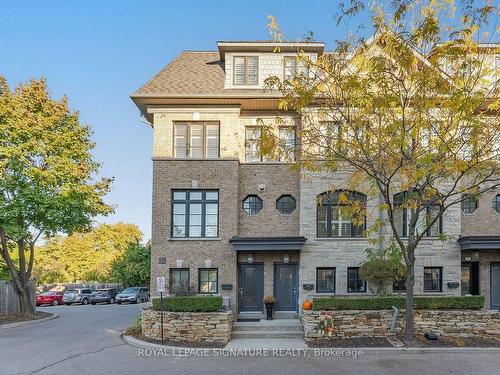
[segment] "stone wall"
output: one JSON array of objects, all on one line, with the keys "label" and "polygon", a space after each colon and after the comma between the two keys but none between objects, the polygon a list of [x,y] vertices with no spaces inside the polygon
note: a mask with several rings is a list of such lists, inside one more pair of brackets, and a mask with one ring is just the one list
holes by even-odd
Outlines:
[{"label": "stone wall", "polygon": [[[317,195],[332,189],[349,189],[348,181],[350,172],[346,170],[341,170],[335,173],[327,173],[315,172],[307,173],[300,181],[300,235],[306,237],[307,241],[301,251],[299,285],[308,284],[316,285],[316,268],[321,267],[335,267],[335,295],[350,295],[347,290],[347,267],[358,267],[366,258],[366,249],[385,245],[382,241],[378,246],[370,242],[368,238],[318,238],[316,233],[317,227]],[[460,225],[461,213],[460,206],[453,206],[443,215],[443,232],[447,237],[445,241],[435,237],[425,237],[419,244],[416,251],[414,294],[437,295],[460,295],[460,288],[448,288],[448,282],[460,282],[461,270],[460,248],[457,242],[460,232]],[[442,292],[436,293],[428,293],[423,291],[424,267],[442,267]],[[367,227],[373,226],[378,219],[386,219],[385,213],[379,211],[381,201],[376,197],[367,194],[369,187],[359,184],[356,190],[368,195],[367,204]],[[300,289],[300,301],[313,298],[316,293],[315,289],[311,291]],[[387,244],[392,233],[390,229],[386,224],[379,234]],[[369,282],[367,292],[358,294],[371,294]]]},{"label": "stone wall", "polygon": [[[178,342],[227,344],[230,340],[234,320],[232,311],[216,312],[169,312],[165,311],[163,325],[164,340]],[[156,340],[161,340],[161,313],[158,311],[148,310],[144,310],[142,314],[142,332],[145,337]]]},{"label": "stone wall", "polygon": [[[487,338],[492,338],[500,340],[500,311],[487,311],[465,310],[460,311],[442,310],[415,310],[415,333],[420,334],[431,331],[436,332],[444,336],[463,337],[470,337],[477,336]],[[340,310],[323,312],[333,314],[333,329],[330,336],[339,338],[360,337],[382,337],[394,335],[390,330],[392,318],[392,310]],[[304,311],[301,317],[304,330],[304,337],[306,341],[315,341],[324,337],[323,333],[317,331],[316,327],[320,321],[321,311]],[[405,322],[404,311],[399,311],[396,327],[396,334],[404,331]]]}]

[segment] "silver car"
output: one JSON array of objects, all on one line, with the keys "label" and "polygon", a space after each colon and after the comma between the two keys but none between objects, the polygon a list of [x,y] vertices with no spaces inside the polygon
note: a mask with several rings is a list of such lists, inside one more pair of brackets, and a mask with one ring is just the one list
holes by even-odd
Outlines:
[{"label": "silver car", "polygon": [[116,303],[119,304],[126,302],[136,303],[147,302],[149,299],[149,292],[148,288],[140,287],[129,287],[120,293],[116,295]]},{"label": "silver car", "polygon": [[64,293],[63,297],[62,302],[67,305],[70,305],[74,303],[78,303],[83,305],[87,305],[90,301],[90,297],[93,291],[94,290],[83,288],[79,289],[74,289],[68,290]]}]

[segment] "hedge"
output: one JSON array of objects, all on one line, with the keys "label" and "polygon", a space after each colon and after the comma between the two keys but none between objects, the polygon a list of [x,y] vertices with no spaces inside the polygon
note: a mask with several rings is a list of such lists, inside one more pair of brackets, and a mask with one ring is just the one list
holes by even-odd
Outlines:
[{"label": "hedge", "polygon": [[[222,297],[218,296],[169,296],[163,298],[163,311],[184,312],[212,312],[221,310],[222,306]],[[160,311],[161,309],[161,302],[159,298],[154,298],[152,302],[153,310]]]},{"label": "hedge", "polygon": [[[354,298],[338,297],[322,297],[313,299],[313,310],[319,311],[322,310],[384,310],[391,309],[393,305],[399,308],[405,308],[405,298],[398,296],[389,296],[385,297],[358,297]],[[414,297],[414,309],[421,309],[464,310],[471,309],[475,310],[482,309],[484,305],[484,296],[433,296],[431,297]]]}]

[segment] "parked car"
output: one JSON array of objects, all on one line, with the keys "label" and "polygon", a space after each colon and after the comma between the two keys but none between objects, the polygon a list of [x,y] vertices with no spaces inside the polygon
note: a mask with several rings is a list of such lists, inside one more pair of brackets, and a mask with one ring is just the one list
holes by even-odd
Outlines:
[{"label": "parked car", "polygon": [[43,293],[42,293],[36,296],[36,306],[47,305],[51,305],[56,306],[62,303],[63,297],[63,293],[59,292],[56,292],[51,291]]},{"label": "parked car", "polygon": [[140,287],[129,287],[116,295],[116,301],[119,305],[123,302],[127,302],[138,303],[145,302],[149,300],[149,292],[148,288]]},{"label": "parked car", "polygon": [[116,296],[119,292],[117,289],[110,288],[107,288],[103,289],[99,289],[94,292],[90,295],[90,301],[93,306],[97,303],[106,302],[110,304],[115,302]]},{"label": "parked car", "polygon": [[94,290],[83,288],[79,289],[74,289],[68,290],[64,293],[62,301],[67,305],[70,305],[74,303],[79,303],[83,305],[87,305],[90,301],[90,297],[93,291]]}]

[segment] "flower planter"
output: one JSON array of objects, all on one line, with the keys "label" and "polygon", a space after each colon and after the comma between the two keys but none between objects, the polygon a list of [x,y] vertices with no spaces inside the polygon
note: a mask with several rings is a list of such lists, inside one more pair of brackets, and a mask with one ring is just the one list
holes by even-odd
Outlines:
[{"label": "flower planter", "polygon": [[266,320],[273,320],[273,311],[274,303],[265,303],[267,316],[266,315]]}]

